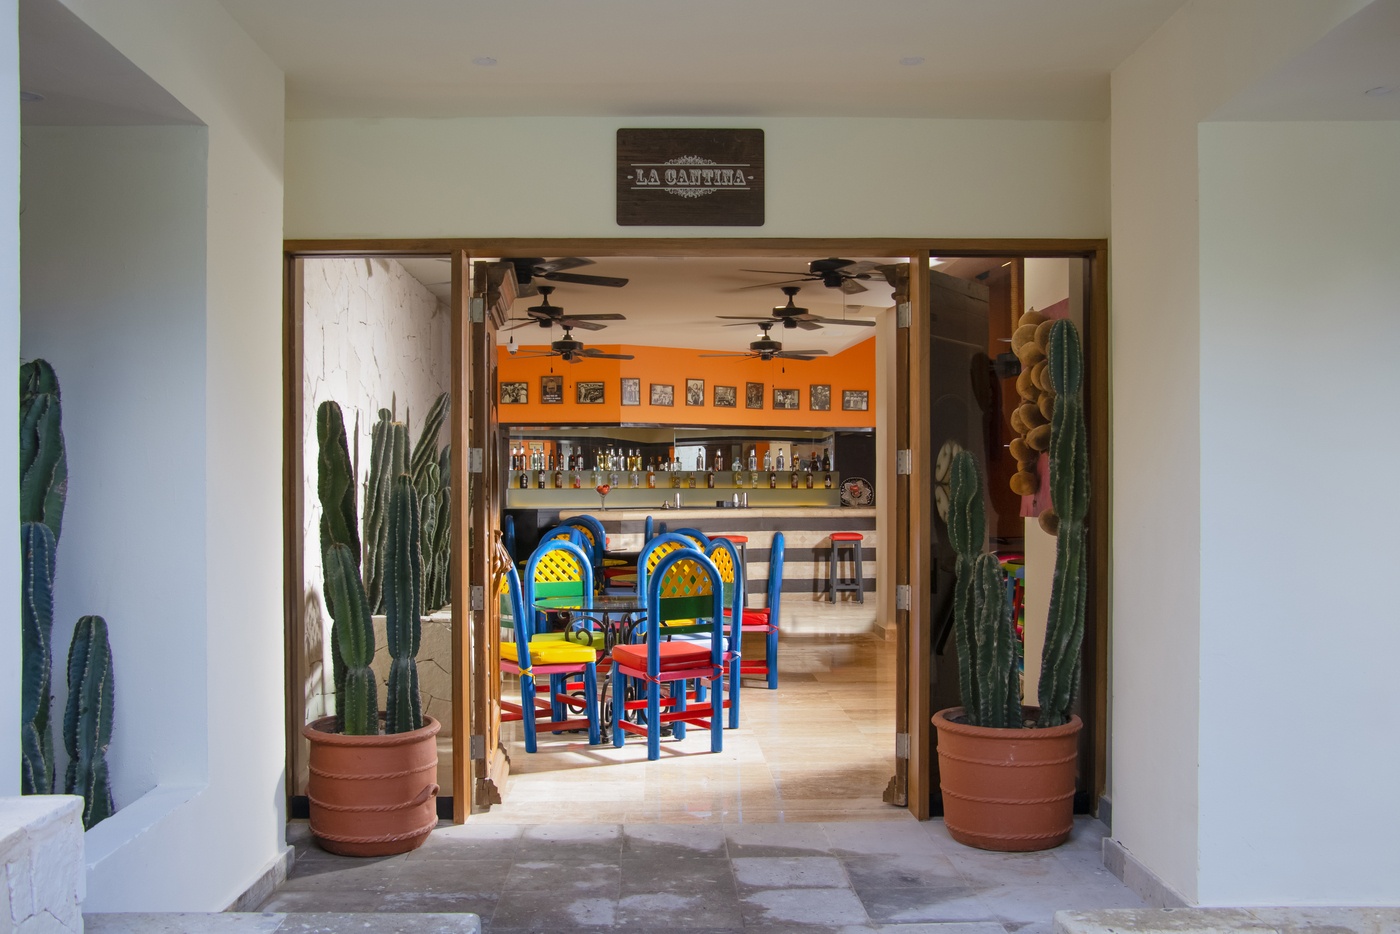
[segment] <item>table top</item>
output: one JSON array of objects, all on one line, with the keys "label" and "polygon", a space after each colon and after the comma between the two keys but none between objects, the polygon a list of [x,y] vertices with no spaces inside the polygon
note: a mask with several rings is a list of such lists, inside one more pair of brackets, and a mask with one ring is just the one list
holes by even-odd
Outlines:
[{"label": "table top", "polygon": [[544,611],[568,611],[609,613],[642,612],[646,610],[645,600],[634,593],[607,593],[593,596],[589,602],[579,596],[559,596],[539,598],[534,603],[535,608]]}]

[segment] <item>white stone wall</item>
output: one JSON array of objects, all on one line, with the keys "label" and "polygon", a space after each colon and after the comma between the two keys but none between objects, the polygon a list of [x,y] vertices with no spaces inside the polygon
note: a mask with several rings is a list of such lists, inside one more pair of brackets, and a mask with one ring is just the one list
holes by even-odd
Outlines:
[{"label": "white stone wall", "polygon": [[303,674],[307,721],[333,712],[330,647],[330,620],[323,601],[319,538],[320,507],[316,486],[317,441],[316,410],[322,401],[335,400],[342,408],[352,461],[358,477],[358,503],[361,522],[373,424],[380,408],[390,408],[399,420],[408,420],[410,444],[416,444],[424,415],[435,398],[448,388],[450,373],[450,317],[447,307],[392,259],[307,259],[303,269],[304,353],[303,409],[304,485],[304,596],[306,656],[312,662]]},{"label": "white stone wall", "polygon": [[83,828],[81,822],[82,798],[70,796],[0,797],[0,865],[5,873],[0,890],[0,934],[37,934],[41,932],[80,932],[83,928],[80,906],[84,893]]}]

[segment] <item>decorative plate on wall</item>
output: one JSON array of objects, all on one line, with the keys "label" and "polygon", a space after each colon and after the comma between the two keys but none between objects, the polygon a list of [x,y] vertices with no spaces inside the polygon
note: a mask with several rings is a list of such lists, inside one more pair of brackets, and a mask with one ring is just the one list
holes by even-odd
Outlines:
[{"label": "decorative plate on wall", "polygon": [[874,499],[873,487],[866,479],[857,477],[842,481],[840,497],[841,505],[845,507],[865,507],[873,505]]}]

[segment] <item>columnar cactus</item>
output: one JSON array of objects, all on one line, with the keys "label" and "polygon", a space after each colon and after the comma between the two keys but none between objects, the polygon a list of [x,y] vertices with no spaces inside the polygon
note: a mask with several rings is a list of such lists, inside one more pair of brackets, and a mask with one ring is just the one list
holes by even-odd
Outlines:
[{"label": "columnar cactus", "polygon": [[102,617],[89,615],[80,619],[73,635],[68,657],[68,696],[63,725],[64,744],[69,758],[64,792],[84,797],[83,824],[88,830],[112,814],[114,810],[106,753],[111,741],[114,709],[113,669],[106,622]]},{"label": "columnar cactus", "polygon": [[385,577],[386,631],[389,650],[392,660],[389,672],[386,720],[386,733],[407,732],[421,728],[423,724],[416,658],[421,639],[422,589],[421,535],[418,499],[410,477],[402,473],[393,482],[388,520],[388,545],[385,555]]},{"label": "columnar cactus", "polygon": [[319,450],[318,469],[318,493],[322,506],[321,535],[324,585],[327,607],[332,617],[333,667],[341,731],[353,735],[377,734],[377,684],[371,667],[374,651],[374,638],[369,607],[360,573],[360,546],[354,500],[354,483],[341,411],[337,404],[329,400],[318,407],[317,420]]},{"label": "columnar cactus", "polygon": [[985,550],[986,527],[982,480],[972,453],[963,450],[953,460],[948,523],[950,538],[957,553],[954,613],[960,684],[966,716],[973,725],[988,727],[1021,727],[1022,717],[1019,677],[1016,668],[1016,639],[1005,575],[996,556]]},{"label": "columnar cactus", "polygon": [[370,466],[365,501],[364,558],[364,576],[366,592],[372,612],[383,610],[384,555],[388,532],[387,519],[390,495],[394,479],[409,470],[408,428],[402,423],[393,421],[390,409],[379,409],[378,420],[372,429]]},{"label": "columnar cactus", "polygon": [[1072,322],[1060,320],[1049,330],[1048,371],[1056,395],[1052,419],[1049,459],[1052,504],[1058,519],[1056,557],[1039,689],[1040,726],[1056,726],[1068,722],[1071,705],[1078,691],[1087,594],[1086,523],[1090,493],[1086,429],[1082,396],[1083,357],[1078,332]]},{"label": "columnar cactus", "polygon": [[437,439],[450,407],[450,394],[444,391],[430,406],[417,442],[414,446],[410,460],[410,473],[415,487],[421,491],[425,473],[428,468],[438,463],[439,455]]},{"label": "columnar cactus", "polygon": [[55,542],[60,538],[62,518],[66,498],[67,480],[66,450],[62,433],[60,391],[56,374],[46,361],[38,359],[20,366],[20,522],[42,522],[51,528]]}]

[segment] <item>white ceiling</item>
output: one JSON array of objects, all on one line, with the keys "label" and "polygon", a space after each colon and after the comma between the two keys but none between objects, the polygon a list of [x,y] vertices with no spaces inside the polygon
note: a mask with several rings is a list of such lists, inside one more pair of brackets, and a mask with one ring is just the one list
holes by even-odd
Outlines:
[{"label": "white ceiling", "polygon": [[[587,344],[619,344],[693,348],[741,352],[759,333],[758,327],[728,326],[715,315],[765,316],[788,299],[777,286],[753,288],[793,277],[742,271],[748,269],[803,272],[816,256],[788,258],[767,256],[760,258],[599,257],[596,264],[568,271],[629,279],[623,288],[543,282],[557,287],[549,302],[573,314],[622,313],[628,320],[609,322],[604,330],[573,332]],[[796,304],[821,317],[873,320],[877,309],[892,307],[891,287],[880,276],[860,282],[868,291],[851,296],[816,282],[801,282]],[[819,330],[774,328],[773,335],[789,350],[822,349],[833,355],[873,335],[874,328],[855,326],[826,326]],[[450,273],[447,258],[399,258],[404,268],[445,302],[450,299]],[[499,334],[502,345],[513,335],[516,345],[546,343],[563,335],[561,330],[528,326]],[[524,318],[525,308],[541,304],[541,296],[517,299],[513,314]],[[903,262],[903,258],[842,256],[853,261]]]}]

